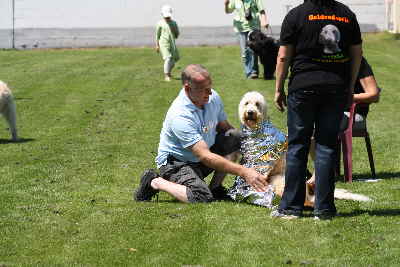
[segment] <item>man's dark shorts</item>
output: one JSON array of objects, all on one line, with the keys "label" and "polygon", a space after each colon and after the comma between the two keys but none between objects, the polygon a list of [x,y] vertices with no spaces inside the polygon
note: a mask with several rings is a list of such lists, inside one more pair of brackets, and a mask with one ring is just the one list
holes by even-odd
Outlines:
[{"label": "man's dark shorts", "polygon": [[[213,169],[206,166],[203,163],[183,162],[170,155],[167,160],[167,164],[160,167],[160,176],[169,181],[186,186],[186,190],[188,201],[192,203],[199,202],[210,202],[214,200],[213,196],[208,186],[204,180],[210,173],[214,171]],[[236,136],[227,136],[223,133],[219,133],[216,137],[215,144],[210,149],[210,151],[221,156],[225,156],[239,150],[240,148],[240,137]]]}]

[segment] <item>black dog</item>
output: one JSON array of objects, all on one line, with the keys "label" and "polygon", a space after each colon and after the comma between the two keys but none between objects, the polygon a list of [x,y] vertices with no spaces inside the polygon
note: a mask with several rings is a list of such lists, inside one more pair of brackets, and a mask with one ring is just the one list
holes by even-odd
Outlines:
[{"label": "black dog", "polygon": [[279,47],[278,41],[271,37],[269,37],[260,31],[255,29],[254,31],[250,32],[248,36],[247,44],[259,58],[264,68],[264,79],[268,80],[270,79],[274,79],[274,75]]}]

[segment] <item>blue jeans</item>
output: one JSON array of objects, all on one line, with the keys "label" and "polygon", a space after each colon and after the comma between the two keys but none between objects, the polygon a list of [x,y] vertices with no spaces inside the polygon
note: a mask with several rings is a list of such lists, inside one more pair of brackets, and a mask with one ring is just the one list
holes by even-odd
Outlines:
[{"label": "blue jeans", "polygon": [[258,75],[259,71],[258,64],[258,57],[254,53],[247,45],[246,43],[248,35],[249,32],[238,32],[237,34],[239,41],[241,51],[241,55],[244,68],[244,70],[246,77],[249,77],[253,73]]},{"label": "blue jeans", "polygon": [[336,208],[334,202],[334,190],[335,186],[334,173],[337,140],[341,121],[346,102],[346,94],[342,88],[327,87],[323,88],[308,88],[289,93],[287,111],[288,109],[288,148],[286,161],[285,188],[279,208],[280,211],[287,214],[301,215],[304,207],[306,188],[305,189],[307,162],[310,142],[313,132],[316,143],[316,148],[315,171],[316,175],[315,190],[315,205],[314,212],[316,215],[321,214],[336,214]]}]

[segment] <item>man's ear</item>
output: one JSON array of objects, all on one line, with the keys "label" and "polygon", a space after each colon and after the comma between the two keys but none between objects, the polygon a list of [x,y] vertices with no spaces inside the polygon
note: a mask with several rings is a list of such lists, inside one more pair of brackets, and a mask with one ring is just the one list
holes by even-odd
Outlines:
[{"label": "man's ear", "polygon": [[190,85],[187,83],[186,82],[183,86],[186,92],[188,93],[190,89]]}]

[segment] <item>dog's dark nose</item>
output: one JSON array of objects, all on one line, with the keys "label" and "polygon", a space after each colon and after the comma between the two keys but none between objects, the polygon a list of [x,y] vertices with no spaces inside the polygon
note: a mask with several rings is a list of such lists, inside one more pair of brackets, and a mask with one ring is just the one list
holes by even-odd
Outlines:
[{"label": "dog's dark nose", "polygon": [[254,111],[251,110],[247,112],[248,114],[248,116],[253,116],[254,115]]}]

